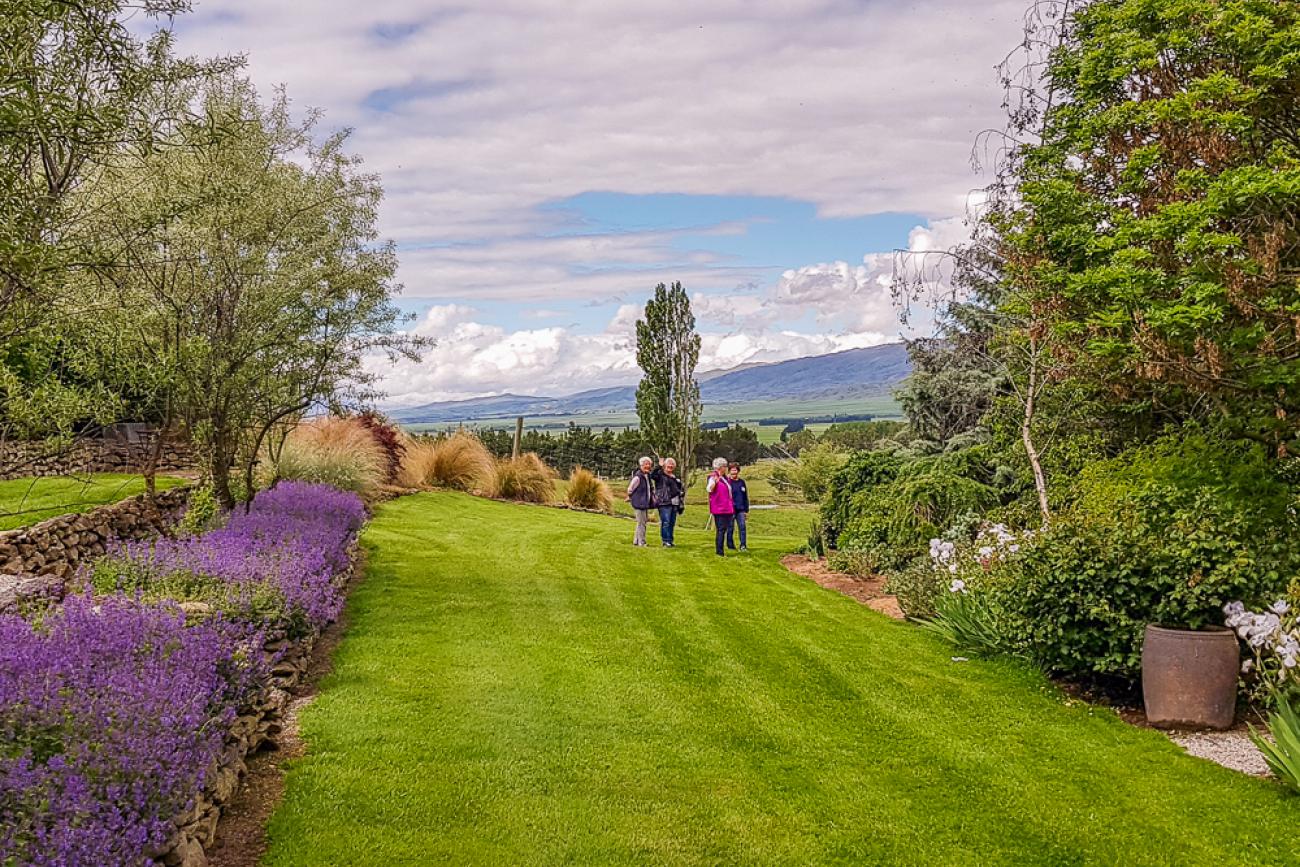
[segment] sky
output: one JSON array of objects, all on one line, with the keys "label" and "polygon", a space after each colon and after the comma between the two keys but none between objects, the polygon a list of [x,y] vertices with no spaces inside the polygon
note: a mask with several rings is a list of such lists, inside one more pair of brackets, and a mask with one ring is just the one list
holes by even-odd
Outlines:
[{"label": "sky", "polygon": [[703,341],[700,371],[875,345],[929,330],[925,312],[902,323],[890,286],[898,250],[942,250],[966,238],[964,218],[972,192],[984,183],[970,162],[977,133],[1003,125],[1002,93],[994,67],[1019,41],[1025,0],[663,0],[474,0],[458,3],[423,0],[196,0],[195,11],[175,24],[181,54],[246,54],[250,78],[265,92],[282,85],[298,109],[323,109],[322,131],[351,128],[350,149],[384,180],[380,232],[398,245],[405,327],[437,342],[420,362],[373,362],[391,406],[508,393],[556,395],[637,381],[633,327],[656,283],[680,280],[689,291]]}]

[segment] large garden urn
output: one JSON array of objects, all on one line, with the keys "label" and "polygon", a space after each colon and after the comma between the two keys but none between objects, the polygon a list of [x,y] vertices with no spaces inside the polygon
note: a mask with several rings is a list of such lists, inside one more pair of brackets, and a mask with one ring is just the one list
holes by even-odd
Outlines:
[{"label": "large garden urn", "polygon": [[1142,685],[1146,716],[1151,725],[1163,728],[1194,728],[1227,729],[1233,724],[1236,705],[1240,650],[1237,636],[1232,630],[1222,627],[1209,627],[1198,630],[1179,629],[1150,624],[1146,626],[1142,650]]}]

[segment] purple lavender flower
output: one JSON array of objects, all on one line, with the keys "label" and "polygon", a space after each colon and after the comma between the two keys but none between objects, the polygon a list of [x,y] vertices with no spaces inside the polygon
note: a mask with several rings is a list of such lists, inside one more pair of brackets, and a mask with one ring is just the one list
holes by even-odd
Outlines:
[{"label": "purple lavender flower", "polygon": [[246,616],[233,619],[219,616],[190,626],[174,602],[146,603],[138,595],[73,595],[37,627],[16,616],[0,616],[0,865],[143,864],[145,851],[162,844],[171,830],[171,819],[191,806],[239,708],[266,681],[266,665],[261,650],[269,624],[257,620],[253,600],[272,592],[282,602],[282,614],[318,629],[336,617],[343,600],[335,579],[348,565],[349,552],[366,514],[360,498],[322,485],[286,482],[258,494],[247,511],[236,510],[220,528],[194,538],[118,545],[109,555],[149,582],[184,574],[222,583],[232,599],[249,601]]}]

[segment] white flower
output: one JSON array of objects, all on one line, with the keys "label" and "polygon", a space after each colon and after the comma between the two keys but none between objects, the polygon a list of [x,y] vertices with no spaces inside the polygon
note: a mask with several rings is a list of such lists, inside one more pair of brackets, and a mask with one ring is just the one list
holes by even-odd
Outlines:
[{"label": "white flower", "polygon": [[1234,601],[1224,605],[1222,609],[1225,615],[1229,618],[1237,617],[1245,613],[1245,605],[1240,601]]},{"label": "white flower", "polygon": [[966,583],[961,579],[955,579],[950,583],[949,591],[953,593],[966,593]]},{"label": "white flower", "polygon": [[994,548],[990,546],[983,546],[978,549],[979,556],[987,558],[991,556],[994,552]]},{"label": "white flower", "polygon": [[957,573],[959,568],[957,563],[950,563],[948,566],[948,571],[953,574]]},{"label": "white flower", "polygon": [[1018,553],[1021,546],[1018,544],[1012,544],[1008,547],[1008,551],[1013,554]]},{"label": "white flower", "polygon": [[1290,609],[1289,604],[1284,600],[1279,600],[1269,607],[1271,611],[1280,616],[1286,614]]},{"label": "white flower", "polygon": [[1249,674],[1254,668],[1254,659],[1245,659],[1241,665],[1241,674]]}]

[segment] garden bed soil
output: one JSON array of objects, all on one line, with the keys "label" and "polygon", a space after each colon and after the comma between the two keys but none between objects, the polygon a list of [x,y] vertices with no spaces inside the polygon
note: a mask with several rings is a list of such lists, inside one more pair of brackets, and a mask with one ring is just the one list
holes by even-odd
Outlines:
[{"label": "garden bed soil", "polygon": [[[223,809],[212,845],[206,852],[208,867],[258,867],[267,849],[267,824],[283,797],[286,768],[289,762],[305,754],[305,745],[300,736],[299,715],[314,700],[320,680],[332,670],[334,653],[347,629],[346,606],[337,619],[322,632],[315,642],[306,674],[291,691],[291,697],[281,721],[282,729],[273,742],[248,759],[248,769],[236,793]],[[364,576],[364,557],[360,557],[345,591],[345,598],[349,597]]]},{"label": "garden bed soil", "polygon": [[824,560],[814,560],[804,555],[790,554],[782,558],[781,562],[788,570],[811,580],[823,587],[846,595],[882,614],[898,620],[906,619],[895,596],[888,594],[885,589],[885,580],[882,576],[860,577],[834,571],[829,568]]}]

